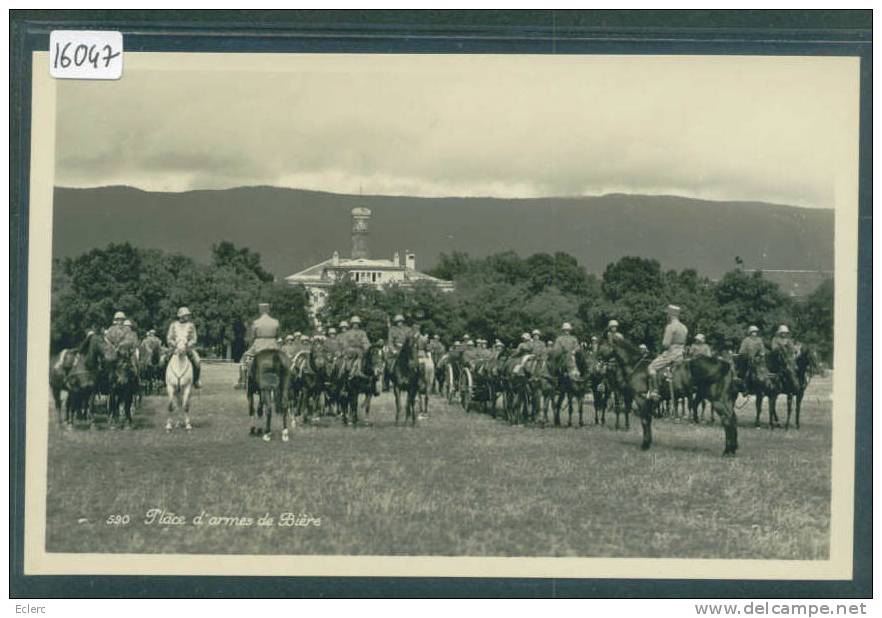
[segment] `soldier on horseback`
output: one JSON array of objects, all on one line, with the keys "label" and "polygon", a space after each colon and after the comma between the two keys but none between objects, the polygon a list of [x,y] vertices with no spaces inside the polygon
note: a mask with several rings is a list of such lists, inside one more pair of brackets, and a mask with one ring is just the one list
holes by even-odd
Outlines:
[{"label": "soldier on horseback", "polygon": [[370,349],[370,341],[366,334],[361,328],[361,319],[355,314],[348,322],[341,322],[341,328],[344,323],[349,328],[338,336],[337,341],[343,359],[342,372],[351,378],[362,373],[364,355]]},{"label": "soldier on horseback", "polygon": [[770,350],[774,352],[779,352],[787,356],[795,355],[797,351],[797,345],[790,337],[790,333],[788,325],[780,325],[770,343]]},{"label": "soldier on horseback", "polygon": [[615,341],[619,339],[623,339],[623,335],[620,333],[618,331],[619,324],[617,320],[613,319],[608,322],[608,325],[606,335],[607,342],[612,345],[613,345]]},{"label": "soldier on horseback", "polygon": [[754,381],[756,377],[756,371],[757,363],[766,355],[766,349],[762,339],[759,335],[759,330],[757,326],[751,325],[748,329],[748,335],[741,342],[738,354],[738,359],[742,374],[748,383]]},{"label": "soldier on horseback", "polygon": [[[576,337],[572,335],[572,326],[569,322],[565,322],[562,326],[562,332],[556,339],[552,347],[553,353],[558,354],[564,353],[573,354],[578,350],[580,346]],[[578,369],[574,364],[570,369],[573,378],[578,378],[580,374]]]},{"label": "soldier on horseback", "polygon": [[704,334],[698,333],[695,337],[694,342],[689,349],[689,356],[693,358],[702,356],[707,357],[712,357],[713,353],[711,347],[706,343]]},{"label": "soldier on horseback", "polygon": [[180,307],[177,313],[177,320],[171,323],[168,330],[166,340],[168,346],[174,351],[179,341],[183,341],[186,345],[187,349],[187,355],[193,367],[193,386],[200,389],[200,384],[199,380],[201,369],[200,360],[198,354],[195,349],[195,345],[197,341],[197,335],[195,326],[191,320],[192,316],[190,310],[186,307]]},{"label": "soldier on horseback", "polygon": [[648,365],[649,391],[646,396],[651,399],[659,399],[657,375],[658,371],[669,367],[684,358],[685,345],[688,334],[688,329],[679,319],[680,307],[673,305],[668,305],[667,310],[669,321],[664,331],[662,345],[665,350]]},{"label": "soldier on horseback", "polygon": [[270,307],[269,303],[259,303],[258,308],[261,315],[251,323],[249,330],[249,334],[252,339],[252,343],[244,355],[243,359],[246,373],[250,368],[254,356],[259,352],[266,349],[279,349],[277,341],[277,336],[280,326],[279,321],[269,315],[269,311]]},{"label": "soldier on horseback", "polygon": [[533,353],[533,345],[531,337],[529,333],[525,332],[521,334],[521,341],[515,351],[515,356],[519,358],[519,360],[512,369],[512,373],[515,375],[520,375],[523,371],[525,365]]},{"label": "soldier on horseback", "polygon": [[432,338],[428,345],[428,351],[436,361],[442,357],[446,351],[444,345],[440,340],[439,334],[435,333]]},{"label": "soldier on horseback", "polygon": [[538,329],[533,329],[531,333],[532,337],[531,342],[531,349],[533,354],[539,356],[543,356],[547,353],[547,348],[546,343],[541,340],[541,331]]}]

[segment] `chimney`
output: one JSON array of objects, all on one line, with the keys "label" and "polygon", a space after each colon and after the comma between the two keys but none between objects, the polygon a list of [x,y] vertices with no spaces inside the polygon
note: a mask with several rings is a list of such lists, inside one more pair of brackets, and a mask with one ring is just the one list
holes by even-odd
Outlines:
[{"label": "chimney", "polygon": [[332,258],[332,265],[334,266],[338,266],[339,264],[339,252],[335,250],[333,253]]},{"label": "chimney", "polygon": [[351,232],[352,246],[351,259],[369,258],[368,242],[369,224],[370,218],[372,213],[370,209],[362,207],[357,207],[351,210],[352,220],[352,227]]},{"label": "chimney", "polygon": [[393,265],[397,267],[401,265],[399,252],[395,251],[393,254],[392,261]]},{"label": "chimney", "polygon": [[414,253],[413,253],[406,249],[405,256],[405,265],[407,269],[416,270],[415,261],[416,257]]}]

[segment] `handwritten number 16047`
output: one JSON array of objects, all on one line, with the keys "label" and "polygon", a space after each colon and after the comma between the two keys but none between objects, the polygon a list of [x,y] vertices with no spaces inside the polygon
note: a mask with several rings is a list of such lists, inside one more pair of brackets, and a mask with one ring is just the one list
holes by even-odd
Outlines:
[{"label": "handwritten number 16047", "polygon": [[89,64],[98,69],[98,63],[103,61],[104,69],[108,67],[113,59],[121,55],[121,51],[114,52],[112,47],[109,45],[98,46],[94,45],[78,44],[71,53],[70,49],[73,44],[72,42],[68,42],[63,45],[57,42],[55,46],[54,63],[54,68],[68,68],[72,64],[77,67]]}]

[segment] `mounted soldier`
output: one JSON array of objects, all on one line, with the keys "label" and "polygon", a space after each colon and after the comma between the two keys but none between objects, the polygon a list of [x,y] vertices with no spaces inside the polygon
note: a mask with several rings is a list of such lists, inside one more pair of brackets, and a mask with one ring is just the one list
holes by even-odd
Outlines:
[{"label": "mounted soldier", "polygon": [[763,341],[759,334],[759,328],[752,324],[748,329],[748,335],[741,342],[738,353],[738,366],[741,374],[748,383],[752,382],[756,377],[756,368],[758,363],[761,362],[767,351]]},{"label": "mounted soldier", "polygon": [[780,325],[770,343],[770,351],[783,353],[787,355],[795,355],[797,351],[797,344],[791,339],[788,325]]},{"label": "mounted soldier", "polygon": [[541,336],[541,331],[538,329],[534,329],[531,333],[532,336],[531,341],[531,350],[534,355],[541,356],[546,355],[548,346],[542,341]]},{"label": "mounted soldier", "polygon": [[287,356],[289,360],[293,360],[293,359],[301,347],[297,338],[294,335],[290,334],[285,337],[285,341],[281,347],[282,352]]},{"label": "mounted soldier", "polygon": [[[565,322],[561,328],[561,333],[555,340],[551,349],[553,354],[557,355],[565,353],[573,356],[580,347],[579,343],[576,337],[572,335],[572,326],[569,322]],[[569,369],[574,378],[578,378],[580,375],[578,368],[574,365]]]},{"label": "mounted soldier", "polygon": [[659,399],[657,371],[663,370],[684,359],[685,346],[688,334],[688,329],[679,319],[681,308],[675,305],[667,305],[668,323],[664,331],[662,343],[663,351],[648,365],[649,391],[646,396],[651,399]]},{"label": "mounted soldier", "polygon": [[520,359],[518,361],[512,369],[512,373],[516,376],[521,374],[526,363],[532,357],[533,351],[533,343],[530,334],[524,331],[521,336],[521,341],[517,347],[514,355]]},{"label": "mounted soldier", "polygon": [[694,342],[689,349],[689,356],[693,358],[698,357],[713,357],[713,352],[709,345],[706,343],[704,334],[698,333],[695,337]]},{"label": "mounted soldier", "polygon": [[347,324],[348,330],[342,333],[338,337],[338,345],[343,358],[343,372],[347,374],[350,378],[362,373],[363,363],[364,356],[370,348],[370,341],[366,334],[361,328],[361,321],[359,316],[354,315]]},{"label": "mounted soldier", "polygon": [[440,340],[439,334],[435,333],[432,338],[428,345],[428,351],[433,358],[436,363],[444,355],[446,351],[444,345]]},{"label": "mounted soldier", "polygon": [[607,331],[605,337],[608,343],[612,345],[617,340],[623,339],[623,335],[618,331],[619,325],[618,321],[612,318],[608,323]]},{"label": "mounted soldier", "polygon": [[177,313],[177,320],[172,322],[167,333],[166,342],[171,350],[175,350],[179,342],[184,342],[187,351],[186,353],[189,360],[193,367],[193,384],[194,388],[200,388],[200,381],[201,366],[199,356],[195,349],[195,345],[197,341],[197,335],[195,326],[192,321],[192,316],[190,310],[186,307],[180,307]]},{"label": "mounted soldier", "polygon": [[104,333],[104,340],[116,350],[128,339],[130,340],[130,329],[124,325],[126,317],[123,311],[117,311],[114,315],[111,326],[106,329]]},{"label": "mounted soldier", "polygon": [[599,350],[599,338],[596,336],[591,336],[590,350],[592,354],[596,354]]},{"label": "mounted soldier", "polygon": [[250,368],[251,362],[256,354],[261,351],[267,349],[280,349],[277,341],[277,337],[280,326],[279,321],[269,315],[269,311],[270,307],[269,303],[259,303],[258,306],[260,316],[252,322],[249,328],[249,335],[253,341],[244,354],[243,361],[246,373]]}]

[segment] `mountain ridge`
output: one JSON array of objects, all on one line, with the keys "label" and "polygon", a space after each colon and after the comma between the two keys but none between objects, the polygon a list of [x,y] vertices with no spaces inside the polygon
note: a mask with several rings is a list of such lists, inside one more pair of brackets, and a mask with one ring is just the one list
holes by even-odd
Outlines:
[{"label": "mountain ridge", "polygon": [[393,251],[416,250],[420,271],[434,266],[441,252],[465,251],[476,257],[511,249],[523,256],[538,252],[564,251],[575,256],[589,272],[602,273],[607,264],[627,254],[658,259],[664,268],[692,268],[713,278],[734,267],[735,256],[740,256],[746,268],[822,270],[833,269],[833,211],[752,201],[721,201],[677,196],[616,193],[592,196],[526,198],[466,197],[421,197],[345,194],[265,186],[168,192],[153,192],[122,185],[91,188],[55,187],[54,198],[53,257],[70,257],[114,241],[178,252],[206,262],[212,245],[224,239],[262,252],[265,267],[280,279],[329,257],[335,249],[345,256],[349,254],[349,210],[357,205],[372,208],[370,247],[373,257],[391,257]]}]

